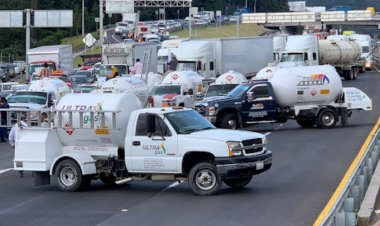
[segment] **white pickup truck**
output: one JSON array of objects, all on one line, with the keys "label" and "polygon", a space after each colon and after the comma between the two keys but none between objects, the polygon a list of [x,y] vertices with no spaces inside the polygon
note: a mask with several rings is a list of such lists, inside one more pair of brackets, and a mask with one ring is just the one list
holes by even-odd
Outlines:
[{"label": "white pickup truck", "polygon": [[134,180],[151,180],[178,181],[187,180],[193,192],[199,195],[211,195],[218,192],[223,182],[231,187],[238,188],[246,186],[251,180],[252,176],[263,172],[269,169],[272,163],[272,152],[266,148],[267,141],[265,136],[254,132],[217,129],[203,117],[194,110],[180,107],[174,108],[150,108],[142,109],[140,101],[134,94],[126,92],[115,94],[96,93],[90,94],[72,94],[64,96],[57,105],[53,128],[29,127],[20,128],[15,150],[14,169],[35,172],[36,185],[50,184],[50,175],[56,175],[59,188],[65,191],[75,191],[85,189],[90,185],[91,180],[99,179],[107,185],[121,184]]}]

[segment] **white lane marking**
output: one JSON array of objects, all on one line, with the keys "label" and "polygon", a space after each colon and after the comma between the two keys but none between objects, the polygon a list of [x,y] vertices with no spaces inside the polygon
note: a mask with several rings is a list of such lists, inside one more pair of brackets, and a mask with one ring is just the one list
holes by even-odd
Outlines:
[{"label": "white lane marking", "polygon": [[10,168],[6,169],[0,170],[0,174],[13,170],[13,168]]},{"label": "white lane marking", "polygon": [[281,128],[284,124],[280,124],[280,125],[270,132],[265,133],[265,134],[263,135],[268,136],[275,131]]},{"label": "white lane marking", "polygon": [[380,72],[380,71],[375,65],[374,67],[379,74]]},{"label": "white lane marking", "polygon": [[165,191],[169,189],[169,188],[173,188],[177,186],[182,183],[184,182],[182,181],[177,181],[171,184],[162,191]]},{"label": "white lane marking", "polygon": [[116,42],[121,43],[121,40],[120,42],[117,38],[116,40],[115,34],[113,34],[112,37]]}]

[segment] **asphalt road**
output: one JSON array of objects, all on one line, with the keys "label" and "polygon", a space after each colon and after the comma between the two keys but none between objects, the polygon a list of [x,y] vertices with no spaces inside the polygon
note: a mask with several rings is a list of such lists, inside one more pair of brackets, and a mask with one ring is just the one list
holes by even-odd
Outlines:
[{"label": "asphalt road", "polygon": [[[380,113],[380,74],[374,71],[361,74],[357,81],[343,81],[344,86],[355,86],[366,92],[373,100],[374,110],[370,112],[355,112],[350,119],[348,128],[339,127],[329,130],[313,129],[302,129],[293,121],[286,123],[282,126],[278,124],[257,125],[249,129],[268,134],[269,146],[273,153],[274,159],[272,169],[255,177],[253,181],[243,190],[233,190],[223,185],[221,192],[215,196],[201,197],[194,195],[186,182],[179,184],[167,182],[159,182],[139,181],[109,189],[104,186],[98,181],[94,181],[90,190],[85,192],[70,193],[62,192],[53,184],[48,186],[34,187],[32,174],[28,171],[22,179],[12,170],[0,173],[0,225],[115,225],[153,225],[157,226],[180,225],[225,225],[296,226],[311,225],[317,217],[329,199],[375,123]],[[7,144],[0,143],[0,171],[12,167],[13,152]]]}]

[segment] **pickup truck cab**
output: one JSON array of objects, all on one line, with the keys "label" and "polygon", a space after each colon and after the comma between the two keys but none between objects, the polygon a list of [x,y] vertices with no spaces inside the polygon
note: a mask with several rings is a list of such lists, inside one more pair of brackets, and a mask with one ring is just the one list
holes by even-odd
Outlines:
[{"label": "pickup truck cab", "polygon": [[[100,179],[103,183],[110,185],[126,183],[133,180],[141,180],[174,181],[187,180],[193,192],[199,195],[211,195],[218,192],[223,182],[234,188],[240,188],[246,186],[251,180],[253,175],[259,174],[269,169],[272,163],[272,152],[266,148],[267,143],[265,135],[252,132],[217,129],[193,109],[178,108],[148,108],[131,111],[128,121],[123,145],[112,144],[120,130],[114,131],[121,124],[114,122],[113,126],[99,127],[85,131],[83,125],[77,128],[71,127],[71,133],[67,134],[67,125],[55,124],[54,128],[41,128],[25,127],[19,131],[19,139],[16,145],[16,151],[14,163],[15,170],[29,170],[36,171],[36,178],[48,178],[55,173],[60,188],[65,191],[75,191],[87,188],[93,179]],[[41,145],[32,153],[27,149],[30,144],[29,136],[35,136],[36,132],[41,135],[34,142]],[[82,139],[87,140],[91,136],[95,139],[101,138],[101,143],[92,142],[84,146],[78,146]],[[36,156],[43,156],[43,161],[37,161]],[[74,117],[75,111],[70,110],[69,114],[74,114],[66,118]],[[117,114],[105,110],[102,114]],[[65,117],[57,117],[64,121]]]}]

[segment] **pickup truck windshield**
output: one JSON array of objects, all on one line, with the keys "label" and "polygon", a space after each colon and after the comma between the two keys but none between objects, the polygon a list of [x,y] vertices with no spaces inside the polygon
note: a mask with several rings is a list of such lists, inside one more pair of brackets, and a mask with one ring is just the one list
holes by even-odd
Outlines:
[{"label": "pickup truck windshield", "polygon": [[[34,72],[38,72],[42,69],[44,64],[42,63],[40,64],[31,64],[29,67],[29,74],[33,74]],[[55,70],[55,65],[54,65],[50,63],[49,65],[48,63],[48,69],[51,71]]]},{"label": "pickup truck windshield", "polygon": [[224,84],[220,85],[213,85],[209,86],[209,87],[205,96],[205,97],[222,96],[226,96],[228,93],[229,92],[235,88],[238,84]]},{"label": "pickup truck windshield", "polygon": [[181,86],[179,85],[161,85],[159,86],[155,86],[152,90],[150,94],[151,95],[157,95],[174,94],[180,94],[181,92]]},{"label": "pickup truck windshield", "polygon": [[17,93],[8,98],[8,103],[30,103],[42,105],[46,104],[47,97],[47,93],[39,92],[20,92],[22,93]]},{"label": "pickup truck windshield", "polygon": [[301,53],[283,53],[281,57],[281,62],[290,62],[288,61],[295,62],[300,62],[304,61],[303,56],[303,54]]},{"label": "pickup truck windshield", "polygon": [[227,96],[238,98],[241,97],[241,96],[245,91],[249,89],[251,85],[249,84],[242,84],[236,87],[230,92],[229,92]]},{"label": "pickup truck windshield", "polygon": [[[111,65],[101,65],[100,68],[99,73],[99,77],[105,77],[110,74],[112,73]],[[118,70],[119,77],[120,76],[129,74],[127,73],[128,71],[126,65],[114,65]]]},{"label": "pickup truck windshield", "polygon": [[211,129],[212,129],[216,128],[207,120],[204,117],[193,110],[189,110],[187,111],[183,111],[173,112],[165,114],[165,116],[169,121],[178,134],[188,134],[199,131]]}]

